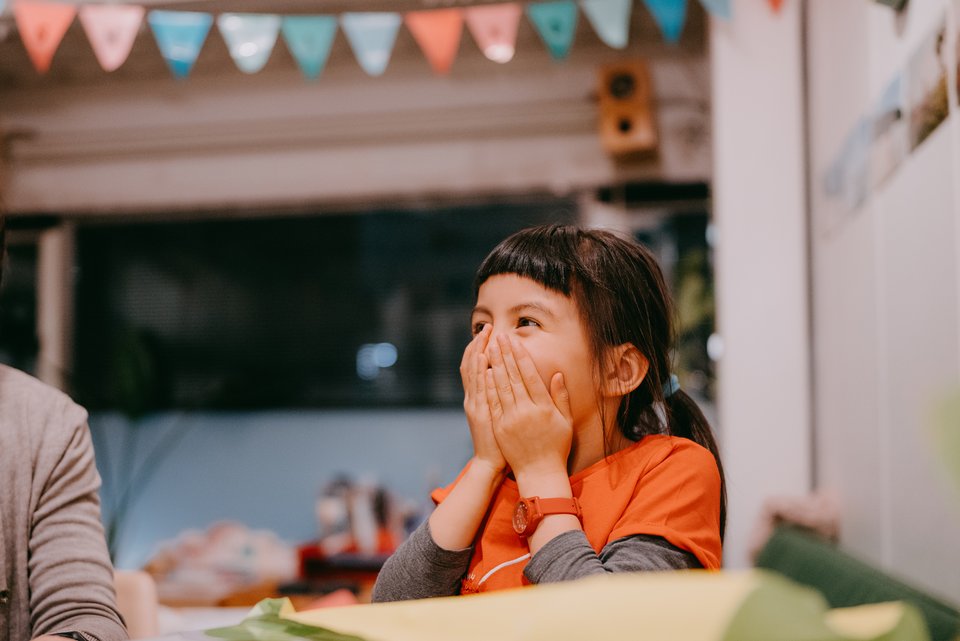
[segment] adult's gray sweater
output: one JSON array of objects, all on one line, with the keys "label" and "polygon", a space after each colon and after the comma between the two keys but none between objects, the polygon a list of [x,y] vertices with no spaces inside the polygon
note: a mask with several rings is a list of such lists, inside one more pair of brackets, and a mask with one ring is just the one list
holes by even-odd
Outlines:
[{"label": "adult's gray sweater", "polygon": [[0,562],[0,640],[23,641],[45,634],[76,632],[95,641],[121,641],[128,636],[114,600],[113,573],[104,538],[98,494],[100,483],[85,411],[64,394],[19,371],[0,365]]}]

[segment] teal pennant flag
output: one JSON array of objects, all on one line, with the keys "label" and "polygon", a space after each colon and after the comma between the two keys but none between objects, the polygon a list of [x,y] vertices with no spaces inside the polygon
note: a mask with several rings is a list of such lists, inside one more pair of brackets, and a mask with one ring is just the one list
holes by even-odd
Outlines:
[{"label": "teal pennant flag", "polygon": [[728,21],[731,19],[732,15],[730,0],[700,0],[702,6],[713,16]]},{"label": "teal pennant flag", "polygon": [[390,60],[395,41],[402,19],[399,13],[387,12],[349,13],[341,14],[341,24],[357,60],[368,75],[378,76],[383,74]]},{"label": "teal pennant flag", "polygon": [[213,21],[212,15],[208,13],[153,10],[148,13],[148,20],[161,53],[176,78],[187,78],[199,54]]},{"label": "teal pennant flag", "polygon": [[645,5],[652,15],[666,40],[671,43],[676,43],[679,39],[684,27],[686,16],[687,0],[644,0]]},{"label": "teal pennant flag", "polygon": [[281,19],[279,15],[263,14],[222,13],[217,17],[218,28],[228,47],[230,54],[238,68],[245,73],[252,74],[261,70],[269,59],[279,34]]},{"label": "teal pennant flag", "polygon": [[304,76],[310,79],[316,79],[322,72],[327,62],[331,48],[335,38],[337,27],[337,19],[333,16],[317,16],[287,16],[283,18],[281,30],[288,48],[298,64]]},{"label": "teal pennant flag", "polygon": [[559,60],[566,58],[569,53],[572,44],[576,29],[578,13],[576,3],[572,0],[561,0],[555,2],[533,3],[527,6],[527,14],[553,58]]},{"label": "teal pennant flag", "polygon": [[581,6],[588,19],[598,36],[604,43],[613,48],[622,49],[628,45],[630,19],[632,4],[632,0],[581,0]]}]

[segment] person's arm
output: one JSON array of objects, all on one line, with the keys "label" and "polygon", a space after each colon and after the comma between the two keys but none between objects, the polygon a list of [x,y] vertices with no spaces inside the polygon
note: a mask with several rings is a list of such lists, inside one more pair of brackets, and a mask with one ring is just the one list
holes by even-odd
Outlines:
[{"label": "person's arm", "polygon": [[487,401],[486,379],[484,375],[489,364],[484,353],[492,332],[490,325],[486,325],[475,337],[465,350],[460,369],[464,390],[464,407],[474,449],[474,454],[467,468],[450,493],[429,517],[432,536],[437,545],[446,550],[461,550],[471,545],[486,513],[493,495],[506,476],[506,462],[494,437],[490,411]]},{"label": "person's arm", "polygon": [[29,543],[29,574],[31,623],[34,636],[75,632],[95,641],[119,641],[129,638],[116,607],[112,567],[106,547],[100,516],[98,491],[100,480],[95,466],[93,449],[84,411],[72,404],[50,420],[72,426],[62,429],[58,425],[46,431],[39,447],[34,491],[40,496],[34,510]]},{"label": "person's arm", "polygon": [[527,579],[535,584],[574,580],[592,575],[619,572],[655,571],[702,568],[701,564],[693,554],[673,545],[661,537],[649,535],[634,535],[615,540],[604,546],[599,555],[595,553],[582,531],[569,531],[555,537],[545,544],[531,559],[523,571]]},{"label": "person's arm", "polygon": [[451,551],[439,547],[432,538],[429,520],[426,520],[395,552],[386,562],[378,575],[372,594],[372,601],[377,602],[394,601],[454,595],[459,594],[463,577],[467,571],[473,548]]}]

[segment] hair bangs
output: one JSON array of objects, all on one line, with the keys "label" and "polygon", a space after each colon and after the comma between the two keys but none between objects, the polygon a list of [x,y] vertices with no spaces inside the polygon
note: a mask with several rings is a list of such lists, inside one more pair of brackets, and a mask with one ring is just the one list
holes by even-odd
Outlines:
[{"label": "hair bangs", "polygon": [[570,296],[574,279],[572,265],[578,265],[580,261],[576,249],[576,230],[568,226],[548,225],[527,230],[523,233],[511,236],[494,248],[479,267],[474,282],[474,297],[478,294],[480,286],[490,277],[501,274],[513,274],[530,279],[551,290]]}]

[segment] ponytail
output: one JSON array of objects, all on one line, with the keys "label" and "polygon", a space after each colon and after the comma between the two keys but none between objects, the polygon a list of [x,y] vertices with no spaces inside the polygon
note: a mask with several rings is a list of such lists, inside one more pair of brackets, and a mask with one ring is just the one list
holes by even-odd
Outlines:
[{"label": "ponytail", "polygon": [[682,390],[678,390],[665,399],[667,410],[667,416],[670,434],[689,439],[709,450],[714,457],[721,478],[720,515],[720,535],[722,541],[725,531],[727,499],[724,473],[718,446],[712,430],[706,418],[695,401]]},{"label": "ponytail", "polygon": [[644,381],[635,391],[624,397],[618,410],[617,421],[621,434],[631,440],[638,441],[645,436],[653,434],[667,434],[688,439],[709,450],[715,460],[720,478],[720,535],[722,541],[725,531],[727,498],[725,478],[718,445],[711,426],[694,399],[681,389],[672,389],[668,395],[658,381],[662,378],[654,362]]}]

